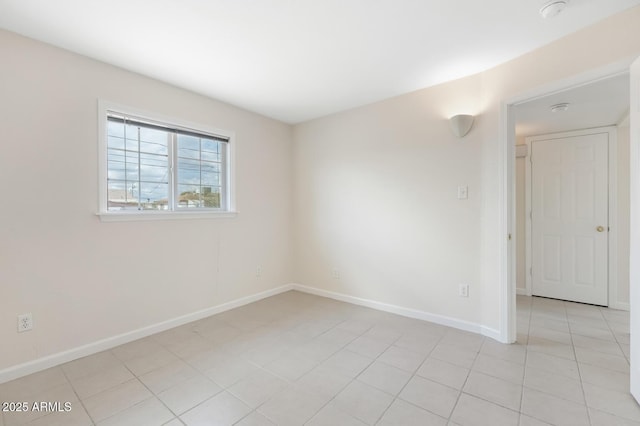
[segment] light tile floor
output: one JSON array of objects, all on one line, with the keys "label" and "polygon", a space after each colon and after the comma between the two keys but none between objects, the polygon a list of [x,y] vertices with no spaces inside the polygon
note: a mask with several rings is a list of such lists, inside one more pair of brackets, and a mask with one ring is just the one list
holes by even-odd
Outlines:
[{"label": "light tile floor", "polygon": [[504,345],[478,335],[297,292],[289,292],[0,385],[0,401],[28,401],[31,409],[33,401],[71,402],[71,412],[2,412],[0,426],[28,425],[135,425],[332,425],[558,425],[640,425],[640,408],[628,393],[629,355],[628,313],[591,306],[539,298],[518,297],[518,344]]}]

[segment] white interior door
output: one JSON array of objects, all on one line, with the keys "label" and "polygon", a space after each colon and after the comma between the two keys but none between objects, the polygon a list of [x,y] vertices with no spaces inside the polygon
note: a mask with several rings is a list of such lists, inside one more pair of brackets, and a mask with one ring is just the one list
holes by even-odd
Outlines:
[{"label": "white interior door", "polygon": [[534,138],[530,139],[531,149],[531,232],[532,268],[531,273],[532,291],[534,295],[606,306],[608,302],[608,156],[609,133],[583,131],[568,134]]},{"label": "white interior door", "polygon": [[630,71],[630,152],[630,201],[631,205],[630,218],[630,338],[630,378],[631,392],[636,400],[640,402],[640,293],[640,169],[640,57],[632,65]]}]

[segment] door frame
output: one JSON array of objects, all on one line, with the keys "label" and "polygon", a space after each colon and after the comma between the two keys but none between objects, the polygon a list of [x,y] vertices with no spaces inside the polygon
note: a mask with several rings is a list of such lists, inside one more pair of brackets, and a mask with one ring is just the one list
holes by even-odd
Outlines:
[{"label": "door frame", "polygon": [[569,89],[589,84],[604,79],[629,72],[630,66],[635,56],[575,75],[527,90],[501,100],[499,118],[499,137],[497,158],[498,180],[498,225],[496,238],[498,242],[499,321],[500,329],[499,340],[503,343],[516,343],[517,330],[516,319],[516,239],[511,237],[515,235],[516,226],[515,185],[515,114],[514,109],[517,105]]},{"label": "door frame", "polygon": [[[630,68],[630,95],[631,101],[629,118],[630,122],[630,153],[629,157],[630,173],[630,259],[636,258],[640,253],[640,222],[638,218],[640,211],[640,107],[640,57],[633,62]],[[637,363],[639,358],[640,342],[638,342],[638,336],[640,317],[637,304],[640,299],[640,268],[637,262],[630,262],[629,268],[630,294],[630,303],[633,307],[630,312],[630,391],[635,400],[640,402],[640,369]]]},{"label": "door frame", "polygon": [[607,306],[616,309],[624,309],[628,310],[628,306],[622,306],[617,300],[617,285],[611,285],[617,283],[617,269],[618,255],[617,251],[618,231],[617,217],[618,213],[617,180],[618,167],[617,154],[617,126],[608,126],[532,136],[526,138],[526,144],[528,148],[528,153],[525,162],[525,273],[526,295],[532,296],[532,220],[531,215],[532,207],[532,165],[531,161],[532,143],[539,140],[546,140],[550,138],[563,138],[606,133],[608,137],[608,226],[609,230],[607,234],[607,271]]}]

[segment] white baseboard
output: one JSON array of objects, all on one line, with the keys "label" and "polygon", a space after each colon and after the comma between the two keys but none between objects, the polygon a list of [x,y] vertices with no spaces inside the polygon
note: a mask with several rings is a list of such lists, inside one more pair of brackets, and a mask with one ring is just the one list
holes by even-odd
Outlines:
[{"label": "white baseboard", "polygon": [[299,291],[357,305],[362,306],[407,317],[431,322],[442,325],[447,326],[466,331],[477,333],[491,338],[500,342],[500,331],[476,323],[418,310],[357,297],[306,286],[299,284],[292,284],[292,288]]},{"label": "white baseboard", "polygon": [[[614,303],[610,303],[608,307],[611,309],[619,310],[628,311],[630,310],[630,306],[629,303],[619,302],[612,302]],[[528,293],[526,289],[520,288],[516,288],[516,294],[519,295],[530,296],[532,295]]]},{"label": "white baseboard", "polygon": [[627,311],[630,311],[630,303],[616,302],[614,303],[610,303],[608,307],[612,309]]},{"label": "white baseboard", "polygon": [[0,384],[30,374],[99,352],[176,327],[223,312],[272,296],[294,289],[293,285],[289,284],[238,299],[158,323],[104,339],[24,363],[0,370]]},{"label": "white baseboard", "polygon": [[13,366],[0,371],[0,384],[11,380],[90,355],[142,338],[223,312],[291,290],[295,290],[341,301],[403,316],[431,322],[442,325],[487,336],[500,342],[500,331],[476,323],[418,310],[399,306],[306,286],[299,284],[288,284],[279,287],[235,300],[138,329],[34,360]]}]

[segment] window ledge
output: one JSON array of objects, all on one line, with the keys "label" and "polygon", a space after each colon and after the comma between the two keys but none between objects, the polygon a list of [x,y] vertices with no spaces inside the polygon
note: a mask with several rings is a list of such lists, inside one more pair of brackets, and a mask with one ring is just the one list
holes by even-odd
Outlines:
[{"label": "window ledge", "polygon": [[140,221],[167,220],[182,220],[205,219],[235,218],[239,212],[233,211],[198,211],[168,212],[146,211],[141,212],[132,211],[126,212],[101,212],[96,214],[102,222]]}]

